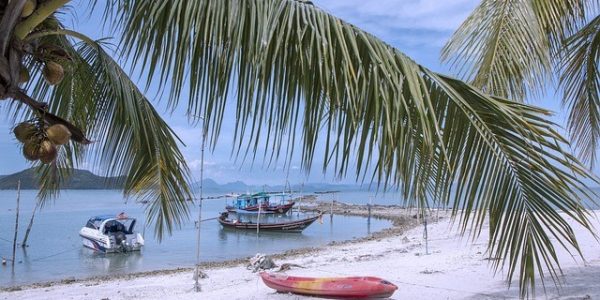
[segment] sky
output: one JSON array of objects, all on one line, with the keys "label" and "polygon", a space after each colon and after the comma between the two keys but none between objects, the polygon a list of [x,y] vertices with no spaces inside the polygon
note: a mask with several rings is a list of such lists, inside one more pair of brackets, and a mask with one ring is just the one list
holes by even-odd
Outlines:
[{"label": "sky", "polygon": [[[440,50],[454,31],[477,5],[479,0],[458,0],[450,1],[428,0],[371,0],[313,0],[313,3],[328,12],[373,34],[410,56],[418,63],[438,72],[453,75],[447,67],[441,64],[439,58]],[[254,163],[235,161],[231,155],[231,141],[233,133],[233,117],[229,116],[225,118],[224,127],[215,151],[207,151],[205,155],[204,170],[205,178],[210,178],[220,183],[225,183],[239,180],[251,184],[285,184],[286,179],[293,183],[306,182],[354,182],[354,176],[341,179],[334,177],[332,172],[322,172],[320,160],[316,160],[310,173],[302,171],[297,157],[293,158],[289,169],[283,170],[283,160],[271,167],[262,167],[261,160]],[[186,116],[178,111],[171,113],[165,108],[164,99],[153,99],[158,110],[185,144],[181,149],[191,169],[194,178],[199,179],[200,167],[201,129],[189,124]],[[5,115],[0,115],[0,174],[10,174],[28,167],[29,163],[22,157],[20,149],[10,130],[14,126]],[[83,12],[88,4],[82,0],[74,0],[72,11],[78,12],[76,18],[69,19],[65,24],[71,24],[74,29],[82,32],[95,39],[106,37],[111,37],[118,40],[107,28],[101,29],[101,13],[89,16]],[[550,88],[545,97],[536,100],[533,104],[558,112],[552,119],[560,125],[565,125],[565,116],[553,91]],[[85,162],[78,167],[89,168]],[[7,104],[0,103],[0,108]],[[322,157],[322,153],[315,156]]]}]

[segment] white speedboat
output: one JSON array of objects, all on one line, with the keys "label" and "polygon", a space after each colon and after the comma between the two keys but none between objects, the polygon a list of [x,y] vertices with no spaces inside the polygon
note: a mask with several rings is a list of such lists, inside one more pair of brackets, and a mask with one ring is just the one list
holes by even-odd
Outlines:
[{"label": "white speedboat", "polygon": [[134,231],[136,219],[127,217],[124,213],[114,216],[95,216],[89,219],[86,225],[80,230],[79,234],[82,238],[84,246],[94,250],[106,253],[113,252],[139,251],[144,244],[144,240],[141,234]]}]

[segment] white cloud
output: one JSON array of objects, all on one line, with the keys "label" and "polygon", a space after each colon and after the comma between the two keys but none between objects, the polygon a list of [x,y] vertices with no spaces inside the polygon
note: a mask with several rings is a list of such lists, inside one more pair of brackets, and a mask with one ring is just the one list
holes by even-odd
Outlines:
[{"label": "white cloud", "polygon": [[409,47],[427,45],[435,47],[440,47],[478,4],[481,0],[456,0],[450,1],[428,0],[383,0],[371,1],[349,0],[315,0],[315,4],[330,13],[360,27],[373,34],[389,42],[395,42]]},{"label": "white cloud", "polygon": [[358,21],[368,19],[375,19],[384,27],[402,28],[425,29],[440,31],[452,31],[457,28],[460,24],[476,6],[481,0],[456,0],[450,1],[428,0],[383,0],[371,1],[349,0],[316,0],[315,3],[320,7],[342,18],[350,17],[354,18]]},{"label": "white cloud", "polygon": [[[189,166],[191,170],[200,170],[201,166],[201,160],[199,159],[190,160],[188,159],[187,161]],[[215,166],[217,165],[217,163],[213,161],[209,161],[205,160],[204,162],[204,166],[205,168]]]}]

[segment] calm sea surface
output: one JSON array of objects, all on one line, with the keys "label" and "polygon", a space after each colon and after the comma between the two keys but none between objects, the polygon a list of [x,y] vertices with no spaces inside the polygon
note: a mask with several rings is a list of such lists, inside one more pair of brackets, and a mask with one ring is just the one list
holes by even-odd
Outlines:
[{"label": "calm sea surface", "polygon": [[[10,266],[0,266],[0,286],[7,286],[61,279],[69,277],[82,278],[93,276],[126,273],[193,266],[195,262],[196,236],[193,219],[197,218],[197,208],[191,207],[192,219],[159,243],[154,237],[152,226],[145,228],[146,245],[140,253],[126,254],[99,254],[82,247],[78,231],[92,215],[114,214],[124,211],[130,216],[138,218],[137,231],[144,231],[145,220],[143,206],[124,199],[119,191],[95,190],[63,191],[60,198],[50,203],[36,214],[35,222],[29,238],[30,247],[25,249],[17,248],[17,262],[13,273]],[[263,232],[258,236],[253,232],[223,230],[216,220],[202,222],[201,243],[201,261],[220,261],[249,256],[259,253],[273,253],[295,248],[324,245],[330,242],[360,237],[391,226],[389,221],[356,217],[334,216],[331,223],[329,216],[324,216],[322,225],[317,221],[301,233],[275,233]],[[16,191],[0,191],[0,257],[12,258],[12,244],[15,221]],[[19,232],[18,242],[21,241],[35,203],[35,191],[27,190],[21,193]],[[329,201],[333,199],[350,203],[366,204],[374,193],[359,192],[319,196],[320,200]],[[202,219],[214,218],[222,211],[226,200],[204,200]],[[399,195],[388,194],[374,197],[372,203],[385,204],[400,204]]]}]

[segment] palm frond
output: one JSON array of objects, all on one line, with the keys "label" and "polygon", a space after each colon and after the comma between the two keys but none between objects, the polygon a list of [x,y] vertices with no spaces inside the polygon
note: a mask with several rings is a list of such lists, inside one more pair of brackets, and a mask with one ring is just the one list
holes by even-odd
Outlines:
[{"label": "palm frond", "polygon": [[598,67],[600,62],[600,17],[596,17],[578,32],[565,41],[564,61],[561,71],[561,85],[564,92],[563,103],[569,110],[568,127],[572,141],[574,141],[579,151],[579,157],[591,165],[596,161],[596,151],[599,147],[600,137],[600,76]]},{"label": "palm frond", "polygon": [[447,62],[457,71],[460,77],[471,82],[477,87],[490,94],[523,102],[528,94],[539,92],[544,86],[548,78],[551,67],[550,45],[546,34],[550,23],[539,24],[537,12],[543,10],[542,16],[555,17],[555,11],[562,5],[553,5],[549,3],[559,3],[571,1],[532,1],[510,0],[503,1],[483,0],[481,3],[456,31],[444,47],[442,51],[442,61]]},{"label": "palm frond", "polygon": [[[178,147],[178,140],[174,133],[154,109],[148,100],[132,82],[127,75],[102,47],[107,44],[89,40],[75,45],[70,39],[61,34],[44,36],[42,39],[59,45],[68,52],[73,59],[68,63],[65,77],[61,83],[53,88],[49,87],[38,72],[32,79],[28,89],[36,99],[43,99],[49,103],[49,111],[68,119],[88,134],[95,143],[90,149],[76,144],[69,145],[55,165],[45,166],[41,178],[41,197],[53,196],[67,176],[70,168],[77,166],[86,155],[91,158],[95,165],[104,170],[107,176],[126,176],[125,195],[137,197],[140,202],[148,203],[146,208],[149,222],[155,223],[156,228],[155,232],[159,239],[188,217],[187,199],[191,198],[189,170]],[[35,69],[35,61],[30,67]]]},{"label": "palm frond", "polygon": [[[488,96],[466,83],[430,71],[375,37],[304,2],[279,0],[217,1],[128,1],[109,1],[108,10],[114,12],[112,20],[123,33],[122,49],[140,72],[171,89],[170,106],[176,107],[182,88],[189,86],[188,113],[204,115],[212,131],[212,144],[216,143],[230,93],[235,91],[236,125],[234,148],[243,154],[256,153],[261,145],[278,156],[282,149],[289,153],[299,146],[304,167],[311,168],[317,143],[325,144],[325,167],[332,166],[342,176],[355,167],[357,179],[374,169],[373,176],[380,183],[399,185],[408,201],[419,201],[423,204],[430,198],[452,204],[456,218],[460,216],[462,230],[472,229],[477,236],[487,215],[490,221],[489,255],[507,263],[509,280],[517,271],[523,296],[534,286],[535,274],[547,269],[555,280],[559,269],[550,237],[555,236],[578,252],[578,246],[569,226],[555,209],[563,212],[584,226],[591,228],[580,200],[589,198],[591,191],[583,187],[581,179],[591,177],[575,158],[563,151],[564,139],[552,129],[545,110]],[[541,63],[531,55],[547,57],[545,41],[535,37],[543,30],[535,24],[528,28],[512,24],[533,17],[531,7],[506,7],[512,16],[499,9],[491,22],[501,54],[495,51],[478,57],[483,60],[508,62],[511,57],[527,52],[530,69],[519,73],[510,65],[502,70],[499,79],[473,75],[479,85],[487,91],[512,96],[523,94],[526,88],[515,82],[520,79],[535,87],[542,84],[528,72],[541,74],[547,71],[548,60]],[[508,74],[519,76],[508,89],[501,88],[500,80],[508,78]],[[522,38],[499,42],[507,31]],[[478,14],[498,8],[488,1]],[[288,133],[302,131],[300,141]],[[498,262],[493,267],[500,268],[505,264]],[[525,42],[523,37],[537,38]]]},{"label": "palm frond", "polygon": [[586,19],[588,14],[594,12],[599,1],[595,0],[558,1],[557,1],[530,0],[536,17],[536,21],[545,33],[550,44],[552,56],[556,57],[563,46],[563,42],[569,34],[576,31]]}]

